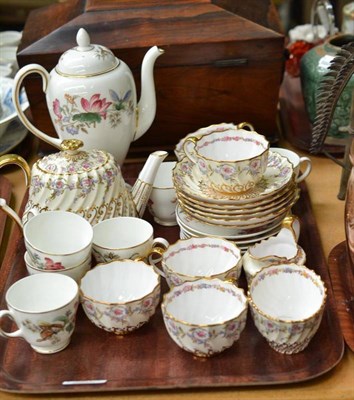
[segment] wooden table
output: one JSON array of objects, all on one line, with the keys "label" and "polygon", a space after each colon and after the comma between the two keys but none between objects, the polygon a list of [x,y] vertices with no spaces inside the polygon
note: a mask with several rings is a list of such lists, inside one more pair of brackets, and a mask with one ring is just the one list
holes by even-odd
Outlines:
[{"label": "wooden table", "polygon": [[[303,383],[281,385],[244,387],[221,389],[209,388],[205,389],[121,392],[107,392],[87,394],[43,395],[22,395],[2,392],[0,396],[1,400],[20,399],[65,399],[69,398],[88,399],[173,399],[214,399],[222,396],[224,400],[233,399],[263,399],[271,397],[275,399],[354,399],[354,355],[347,347],[342,361],[330,371],[319,377]],[[313,164],[313,171],[307,179],[308,190],[312,201],[313,212],[317,222],[321,238],[324,253],[327,258],[333,247],[345,239],[344,228],[344,202],[337,200],[337,196],[340,178],[341,170],[337,165],[325,158],[311,156]],[[1,171],[13,186],[13,205],[17,210],[21,203],[25,189],[21,170],[11,169]],[[26,368],[26,361],[24,360],[22,368]],[[7,244],[2,242],[2,246]]]}]

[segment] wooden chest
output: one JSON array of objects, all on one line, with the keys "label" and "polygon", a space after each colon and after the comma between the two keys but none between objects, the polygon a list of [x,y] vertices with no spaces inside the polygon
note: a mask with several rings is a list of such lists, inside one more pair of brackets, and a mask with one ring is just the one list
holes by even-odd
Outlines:
[{"label": "wooden chest", "polygon": [[[18,60],[20,67],[30,63],[39,63],[49,71],[57,64],[61,54],[75,45],[76,33],[81,26],[89,32],[92,42],[104,45],[112,50],[116,56],[126,62],[133,71],[139,93],[141,62],[146,51],[155,44],[165,50],[165,54],[158,59],[155,66],[155,79],[157,95],[157,113],[154,123],[144,136],[132,144],[128,157],[138,157],[156,149],[172,150],[179,139],[201,127],[216,123],[247,121],[253,123],[257,131],[264,134],[273,142],[277,140],[276,116],[279,90],[283,69],[283,56],[284,36],[275,31],[278,24],[271,1],[249,0],[246,5],[238,5],[236,1],[208,0],[128,0],[74,0],[46,7],[32,12],[26,22],[23,39],[18,55]],[[55,132],[49,117],[39,76],[32,75],[24,80],[31,107],[34,123],[38,128],[54,136]]]}]

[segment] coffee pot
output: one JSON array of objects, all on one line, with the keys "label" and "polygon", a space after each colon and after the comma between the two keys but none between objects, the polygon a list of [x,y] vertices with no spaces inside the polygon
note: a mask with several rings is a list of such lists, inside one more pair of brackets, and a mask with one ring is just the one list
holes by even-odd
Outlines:
[{"label": "coffee pot", "polygon": [[[84,142],[84,149],[101,149],[112,153],[118,163],[122,165],[131,143],[142,136],[152,124],[156,111],[156,102],[153,69],[156,60],[164,51],[154,46],[146,54],[143,60],[141,71],[141,96],[138,103],[135,84],[131,70],[123,61],[116,58],[110,50],[103,46],[91,43],[89,35],[82,27],[77,34],[77,46],[62,54],[57,65],[49,74],[46,69],[37,64],[29,64],[20,69],[14,79],[13,102],[20,119],[27,129],[46,142],[60,149],[62,140],[69,139],[78,139]],[[54,138],[36,128],[27,118],[20,107],[19,94],[21,83],[26,76],[33,73],[38,73],[42,78],[44,91],[50,116],[59,138]]]}]

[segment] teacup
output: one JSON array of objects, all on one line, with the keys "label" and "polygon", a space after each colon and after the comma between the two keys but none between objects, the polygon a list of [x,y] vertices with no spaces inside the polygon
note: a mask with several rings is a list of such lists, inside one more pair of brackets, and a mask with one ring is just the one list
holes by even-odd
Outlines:
[{"label": "teacup", "polygon": [[28,274],[31,275],[42,273],[56,274],[60,274],[68,276],[75,280],[78,284],[81,279],[91,267],[92,258],[91,255],[82,263],[76,266],[69,268],[62,268],[60,265],[50,264],[45,265],[46,269],[38,268],[34,265],[32,260],[27,252],[25,252],[24,258]]},{"label": "teacup", "polygon": [[195,281],[202,278],[215,278],[237,282],[241,273],[242,265],[241,253],[238,247],[230,241],[224,239],[212,237],[193,237],[195,238],[182,239],[171,245],[167,249],[155,248],[151,253],[158,253],[162,258],[161,264],[162,270],[158,268],[153,258],[153,254],[149,257],[149,261],[155,268],[158,273],[166,278],[168,285],[171,287],[183,284],[185,282]]},{"label": "teacup", "polygon": [[0,199],[0,207],[10,216],[15,220],[23,232],[26,249],[35,267],[44,270],[49,266],[53,266],[57,269],[67,269],[77,266],[87,260],[91,253],[91,249],[93,236],[93,230],[91,225],[87,220],[75,213],[64,211],[47,211],[32,216],[24,226],[21,220],[17,214],[7,205],[5,199]]},{"label": "teacup", "polygon": [[90,321],[100,328],[119,335],[124,335],[140,327],[147,322],[155,312],[160,299],[160,278],[153,268],[141,261],[125,260],[118,260],[108,263],[100,264],[88,272],[82,279],[80,285],[80,299],[84,310]]},{"label": "teacup", "polygon": [[8,332],[3,329],[0,323],[0,335],[11,338],[20,337],[24,338],[36,352],[46,354],[56,353],[67,347],[70,341],[75,325],[76,314],[79,301],[79,293],[77,283],[71,278],[67,276],[55,274],[39,274],[26,277],[14,283],[6,292],[6,301],[8,310],[0,310],[0,320],[7,316],[14,321],[19,329],[13,332]]},{"label": "teacup", "polygon": [[[293,165],[295,176],[295,181],[298,183],[302,182],[310,173],[312,169],[312,163],[310,158],[305,156],[300,156],[295,152],[291,150],[283,148],[270,148],[271,152],[275,152],[288,159]],[[301,172],[302,167],[305,169]]]},{"label": "teacup", "polygon": [[264,268],[253,277],[249,286],[248,297],[252,316],[257,329],[273,349],[281,353],[290,354],[297,353],[305,349],[319,328],[325,306],[326,296],[326,288],[320,277],[313,271],[304,266],[293,264],[281,264],[279,265],[272,265]]},{"label": "teacup", "polygon": [[156,222],[161,225],[168,226],[172,226],[177,225],[175,209],[176,210],[177,197],[172,178],[172,171],[176,164],[176,162],[163,162],[160,166],[154,181],[148,204],[148,208],[155,221]]},{"label": "teacup", "polygon": [[92,252],[97,262],[108,262],[113,260],[130,259],[143,259],[148,257],[154,247],[158,246],[166,249],[169,245],[167,240],[159,237],[154,239],[153,234],[153,228],[150,223],[142,219],[134,217],[118,217],[116,218],[108,219],[100,222],[93,227],[93,239]]},{"label": "teacup", "polygon": [[219,353],[232,346],[239,338],[246,324],[248,304],[243,290],[228,282],[217,279],[202,279],[194,282],[186,282],[179,286],[175,287],[169,292],[164,295],[161,307],[165,325],[168,332],[173,341],[183,349],[197,356],[206,357]]},{"label": "teacup", "polygon": [[306,255],[303,249],[297,244],[295,236],[292,230],[287,228],[282,228],[276,236],[272,236],[267,239],[248,247],[247,251],[244,254],[242,259],[244,271],[249,284],[252,278],[257,272],[265,267],[270,265],[290,263],[294,263],[298,265],[304,265],[306,261]]},{"label": "teacup", "polygon": [[269,143],[264,136],[254,131],[250,131],[243,129],[230,129],[222,132],[215,132],[199,137],[187,137],[184,143],[184,150],[186,155],[193,163],[197,164],[200,172],[208,178],[212,187],[219,192],[232,193],[244,192],[254,187],[261,179],[267,167],[269,148]]}]

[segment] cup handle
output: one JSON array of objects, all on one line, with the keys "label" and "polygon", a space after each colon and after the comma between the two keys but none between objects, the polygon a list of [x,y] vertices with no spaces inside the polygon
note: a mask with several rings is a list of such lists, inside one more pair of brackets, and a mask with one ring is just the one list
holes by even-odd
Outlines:
[{"label": "cup handle", "polygon": [[252,124],[247,122],[242,122],[236,125],[237,130],[238,129],[242,129],[247,128],[251,131],[254,131],[254,128]]},{"label": "cup handle", "polygon": [[20,218],[12,208],[8,206],[5,199],[1,198],[0,199],[0,208],[17,223],[21,230],[23,230],[23,226],[22,222]]},{"label": "cup handle", "polygon": [[[13,332],[7,332],[2,329],[0,323],[0,335],[4,335],[3,336],[12,338],[15,337],[22,337],[23,335],[21,331],[21,329],[19,329]],[[14,316],[10,310],[0,310],[0,322],[2,318],[7,316],[9,318],[14,321],[15,321]],[[17,326],[17,323],[15,322],[16,324]]]},{"label": "cup handle", "polygon": [[300,169],[302,164],[303,165],[305,166],[305,170],[296,178],[296,183],[302,182],[310,173],[312,169],[312,163],[310,158],[303,156],[305,157],[300,157],[299,163]]},{"label": "cup handle", "polygon": [[[194,163],[197,164],[197,160],[195,148],[197,142],[199,138],[197,137],[192,136],[186,138],[183,145],[183,149],[188,159]],[[193,150],[192,151],[189,147],[189,142],[194,143]]]},{"label": "cup handle", "polygon": [[[164,253],[167,249],[169,247],[169,243],[166,239],[158,237],[153,240],[153,243],[152,248],[148,256],[148,261],[149,263],[159,275],[166,279],[166,276],[164,272],[157,265],[161,260]],[[155,255],[156,254],[160,255],[158,259],[153,259],[153,255]]]}]

